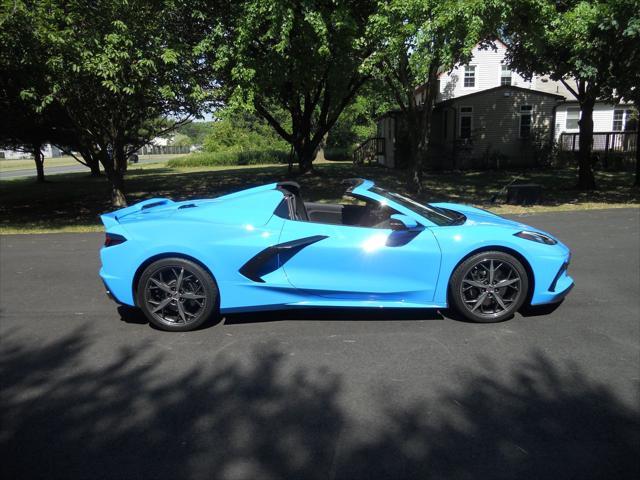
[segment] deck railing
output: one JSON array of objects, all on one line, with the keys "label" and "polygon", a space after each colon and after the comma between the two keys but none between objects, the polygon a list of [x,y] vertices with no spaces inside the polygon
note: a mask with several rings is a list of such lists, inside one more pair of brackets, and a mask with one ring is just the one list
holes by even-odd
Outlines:
[{"label": "deck railing", "polygon": [[360,166],[366,162],[369,164],[376,161],[378,156],[384,156],[386,151],[385,137],[372,137],[363,142],[360,146],[357,147],[353,153],[353,163]]},{"label": "deck railing", "polygon": [[[595,132],[593,135],[593,144],[592,151],[595,152],[614,153],[631,153],[636,151],[637,147],[638,131],[625,131],[623,132]],[[575,152],[579,150],[579,133],[561,133],[559,140],[559,147],[561,151]]]}]

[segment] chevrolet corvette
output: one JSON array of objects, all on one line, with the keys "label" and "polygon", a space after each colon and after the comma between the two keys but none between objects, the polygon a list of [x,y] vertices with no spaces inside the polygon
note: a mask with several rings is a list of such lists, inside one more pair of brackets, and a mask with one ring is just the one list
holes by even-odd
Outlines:
[{"label": "chevrolet corvette", "polygon": [[546,232],[468,205],[445,203],[421,203],[406,196],[388,191],[366,179],[345,180],[347,201],[341,204],[305,203],[298,183],[282,182],[255,187],[216,198],[175,202],[164,198],[151,199],[101,216],[106,232],[100,274],[109,296],[119,303],[140,308],[152,324],[166,331],[190,331],[225,313],[295,308],[332,307],[452,308],[467,319],[476,322],[497,322],[511,317],[519,308],[560,302],[574,285],[567,271],[571,256],[568,247]]}]

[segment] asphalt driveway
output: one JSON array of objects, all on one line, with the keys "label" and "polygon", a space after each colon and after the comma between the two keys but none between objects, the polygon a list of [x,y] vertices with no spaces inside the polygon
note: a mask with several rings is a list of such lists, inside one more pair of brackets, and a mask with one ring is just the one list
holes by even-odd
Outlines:
[{"label": "asphalt driveway", "polygon": [[101,234],[70,234],[10,236],[0,237],[0,477],[5,478],[204,478],[211,479],[394,478],[638,478],[640,471],[640,209],[540,214],[518,219],[557,235],[574,250],[570,270],[577,286],[560,308],[546,315],[520,317],[499,324],[477,325],[454,320],[435,312],[361,311],[330,310],[233,316],[220,325],[191,333],[166,333],[153,329],[134,311],[118,308],[105,297],[97,273]]}]

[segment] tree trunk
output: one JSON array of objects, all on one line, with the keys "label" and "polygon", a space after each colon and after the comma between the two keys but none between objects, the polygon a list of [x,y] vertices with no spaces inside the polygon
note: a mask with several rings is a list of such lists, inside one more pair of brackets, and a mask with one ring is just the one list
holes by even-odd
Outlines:
[{"label": "tree trunk", "polygon": [[127,203],[124,191],[124,181],[123,172],[116,167],[116,163],[114,160],[115,155],[109,156],[106,149],[102,145],[99,154],[99,159],[102,164],[110,185],[110,192],[112,204],[115,207],[126,207]]},{"label": "tree trunk", "polygon": [[636,148],[635,156],[636,164],[636,173],[634,186],[640,187],[640,120],[637,125]]},{"label": "tree trunk", "polygon": [[302,174],[310,173],[314,171],[313,166],[313,156],[311,153],[305,152],[304,156],[299,157],[299,172]]},{"label": "tree trunk", "polygon": [[313,156],[313,160],[314,162],[318,160],[323,160],[325,159],[324,154],[324,149],[325,149],[328,137],[328,132],[323,135],[321,140],[315,149]]},{"label": "tree trunk", "polygon": [[113,170],[110,176],[108,172],[107,174],[111,187],[111,197],[112,203],[114,207],[127,207],[127,201],[124,192],[124,179],[122,173],[116,170]]},{"label": "tree trunk", "polygon": [[44,164],[44,157],[41,149],[43,145],[39,144],[33,144],[33,153],[34,161],[36,166],[37,178],[37,183],[45,183]]},{"label": "tree trunk", "polygon": [[432,121],[433,106],[433,102],[430,97],[423,106],[423,110],[417,114],[421,115],[421,120],[419,123],[419,132],[420,134],[418,146],[418,156],[417,161],[414,167],[415,169],[413,179],[415,185],[416,193],[421,194],[423,190],[423,174],[426,160],[428,159]]},{"label": "tree trunk", "polygon": [[305,140],[294,145],[294,149],[298,160],[299,168],[299,173],[304,174],[313,172],[313,161],[315,157],[317,145],[313,145]]},{"label": "tree trunk", "polygon": [[80,153],[82,157],[91,170],[91,177],[97,177],[101,176],[100,163],[97,156],[92,152],[88,150],[81,150]]},{"label": "tree trunk", "polygon": [[579,170],[578,175],[578,183],[577,188],[583,190],[591,190],[596,188],[595,179],[592,167],[593,120],[593,113],[595,102],[594,98],[589,98],[581,102],[581,117],[579,121],[579,142],[578,165]]},{"label": "tree trunk", "polygon": [[409,146],[408,181],[411,189],[418,194],[422,192],[422,153],[420,148],[421,136],[417,122],[413,121],[407,121]]},{"label": "tree trunk", "polygon": [[117,143],[118,144],[114,145],[113,153],[115,164],[115,169],[123,176],[126,171],[128,166],[125,146],[121,144]]},{"label": "tree trunk", "polygon": [[101,172],[99,164],[99,162],[95,161],[93,162],[88,164],[91,170],[91,176],[93,177],[97,177],[101,176]]}]

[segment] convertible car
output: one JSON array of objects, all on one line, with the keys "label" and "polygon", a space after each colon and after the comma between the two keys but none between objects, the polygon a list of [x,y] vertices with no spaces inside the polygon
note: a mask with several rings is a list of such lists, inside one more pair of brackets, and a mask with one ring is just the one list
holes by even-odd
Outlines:
[{"label": "convertible car", "polygon": [[152,324],[164,330],[183,331],[197,328],[209,319],[230,312],[320,307],[452,308],[471,321],[492,322],[505,320],[522,307],[560,302],[574,284],[567,271],[571,256],[568,248],[550,234],[471,206],[446,203],[423,204],[405,196],[385,190],[364,179],[346,180],[345,204],[308,203],[303,200],[299,185],[293,182],[272,183],[212,199],[175,202],[168,199],[151,199],[101,216],[107,235],[101,253],[102,267],[100,273],[109,295],[120,304],[140,307]]}]

